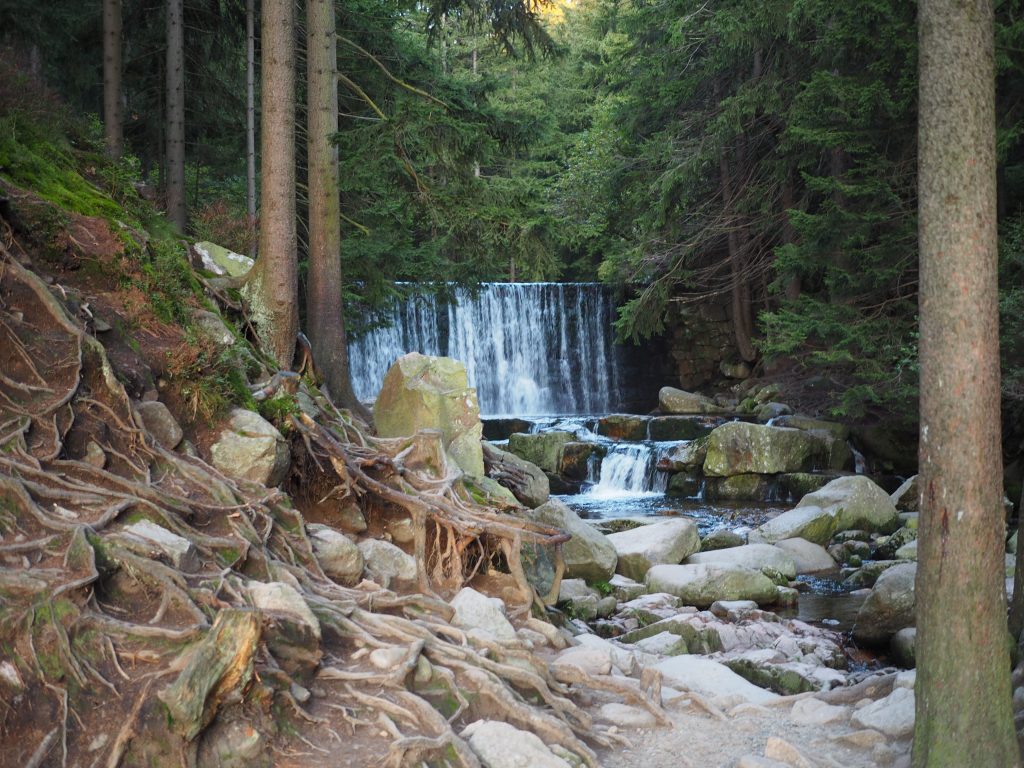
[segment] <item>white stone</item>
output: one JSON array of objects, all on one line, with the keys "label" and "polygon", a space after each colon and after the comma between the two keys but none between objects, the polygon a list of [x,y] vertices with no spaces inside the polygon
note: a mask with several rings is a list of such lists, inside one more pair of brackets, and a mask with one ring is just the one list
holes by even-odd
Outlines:
[{"label": "white stone", "polygon": [[687,558],[684,564],[712,564],[730,567],[740,567],[753,569],[772,568],[788,578],[795,578],[797,571],[796,564],[790,555],[778,547],[767,544],[750,544],[741,546],[696,553]]},{"label": "white stone", "polygon": [[339,583],[349,585],[358,583],[364,567],[364,557],[357,545],[345,535],[327,526],[314,524],[308,526],[309,538],[318,561],[325,574]]},{"label": "white stone", "polygon": [[796,565],[797,573],[812,573],[834,569],[837,565],[835,561],[825,548],[820,545],[801,538],[791,538],[777,542],[776,546],[791,556]]},{"label": "white stone", "polygon": [[737,674],[724,665],[702,657],[685,655],[671,658],[657,664],[655,668],[661,671],[664,678],[670,685],[706,696],[733,696],[750,703],[761,704],[770,702],[779,698],[777,694],[754,685]]},{"label": "white stone", "polygon": [[816,698],[809,698],[795,701],[789,718],[797,725],[809,725],[818,726],[841,721],[848,717],[850,713],[848,708],[829,704]]},{"label": "white stone", "polygon": [[249,582],[248,590],[255,606],[262,611],[280,614],[311,627],[315,637],[321,638],[321,630],[319,622],[308,605],[296,589],[290,585],[282,582]]},{"label": "white stone", "polygon": [[771,736],[767,741],[765,748],[765,758],[776,760],[792,768],[814,768],[812,762],[793,745],[779,737]]},{"label": "white stone", "polygon": [[898,523],[898,512],[889,495],[868,477],[863,474],[837,478],[818,490],[803,497],[796,507],[817,506],[833,515],[836,521],[836,532],[854,529],[874,531],[892,530]]},{"label": "white stone", "polygon": [[598,713],[598,718],[607,723],[623,728],[648,728],[657,725],[657,720],[653,714],[643,709],[619,703],[609,703],[602,706]]},{"label": "white stone", "polygon": [[886,697],[870,704],[855,712],[851,721],[855,727],[873,729],[893,738],[901,738],[909,736],[913,733],[915,716],[915,698],[913,689],[896,688]]},{"label": "white stone", "polygon": [[583,646],[577,646],[563,651],[550,663],[553,668],[568,666],[575,667],[590,675],[607,675],[611,673],[612,665],[611,655],[605,650]]},{"label": "white stone", "polygon": [[468,741],[470,747],[476,754],[485,768],[572,768],[567,761],[553,754],[535,734],[518,729],[504,722],[482,720],[471,723],[459,734]]},{"label": "white stone", "polygon": [[775,602],[778,594],[775,583],[759,571],[742,567],[732,567],[720,564],[701,563],[680,565],[656,565],[647,572],[646,581],[648,588],[653,592],[668,592],[689,605],[705,607],[721,600],[749,600],[769,604]]},{"label": "white stone", "polygon": [[897,674],[894,684],[894,687],[899,688],[905,688],[910,690],[914,690],[916,682],[916,670],[914,669],[903,671]]},{"label": "white stone", "polygon": [[820,544],[827,544],[835,529],[835,521],[832,514],[815,506],[804,506],[787,511],[773,518],[750,532],[748,539],[751,543],[774,543],[786,539],[799,537]]},{"label": "white stone", "polygon": [[123,534],[151,547],[156,548],[168,558],[175,568],[184,572],[195,572],[199,565],[198,553],[190,541],[148,520],[140,520],[124,528]]},{"label": "white stone", "polygon": [[276,428],[257,413],[239,408],[231,411],[227,424],[211,447],[211,464],[229,477],[248,480],[270,487],[278,485],[284,478],[290,463],[290,449],[287,442]]},{"label": "white stone", "polygon": [[617,572],[637,581],[644,579],[645,574],[652,566],[660,564],[677,564],[700,548],[700,540],[696,525],[691,519],[673,518],[656,523],[609,535],[607,538],[615,548],[618,557]]},{"label": "white stone", "polygon": [[450,603],[455,612],[452,622],[454,626],[468,630],[478,630],[484,632],[498,642],[507,643],[517,643],[517,637],[514,628],[505,616],[505,605],[499,598],[488,597],[469,587],[464,587]]},{"label": "white stone", "polygon": [[417,575],[415,559],[396,546],[386,541],[375,539],[366,539],[357,545],[363,556],[366,570],[370,578],[388,588],[393,579],[409,582],[415,581]]},{"label": "white stone", "polygon": [[608,654],[614,667],[623,673],[629,675],[633,674],[637,668],[637,657],[635,653],[625,649],[605,639],[592,634],[582,634],[575,638],[578,645],[599,650]]}]

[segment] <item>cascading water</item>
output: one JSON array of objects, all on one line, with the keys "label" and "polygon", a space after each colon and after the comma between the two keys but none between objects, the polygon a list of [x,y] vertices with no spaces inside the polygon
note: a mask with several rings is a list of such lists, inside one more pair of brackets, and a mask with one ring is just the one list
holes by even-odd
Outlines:
[{"label": "cascading water", "polygon": [[666,448],[659,443],[624,443],[608,445],[607,452],[601,462],[599,481],[587,494],[596,498],[610,498],[620,496],[634,496],[640,494],[664,494],[668,475],[656,469],[658,460]]},{"label": "cascading water", "polygon": [[391,327],[376,330],[354,341],[350,348],[353,383],[357,396],[369,400],[377,394],[385,372],[397,357],[410,351],[455,357],[465,363],[470,384],[476,388],[483,413],[526,415],[597,413],[615,410],[619,386],[619,375],[612,333],[614,306],[604,286],[585,283],[485,283],[479,292],[458,291],[456,301],[446,307],[430,296],[413,296],[394,310]]}]

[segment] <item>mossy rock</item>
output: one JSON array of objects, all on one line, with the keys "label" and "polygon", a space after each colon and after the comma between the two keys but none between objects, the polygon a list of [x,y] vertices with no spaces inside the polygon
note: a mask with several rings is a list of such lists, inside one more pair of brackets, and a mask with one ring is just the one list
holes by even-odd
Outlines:
[{"label": "mossy rock", "polygon": [[565,444],[575,440],[573,433],[565,431],[552,431],[534,434],[513,433],[508,439],[507,450],[536,465],[549,474],[555,474],[559,473],[562,450]]},{"label": "mossy rock", "polygon": [[736,659],[724,660],[723,663],[733,671],[750,682],[760,687],[768,689],[785,696],[819,690],[814,682],[803,676],[794,670],[774,665],[759,665],[748,659]]},{"label": "mossy rock", "polygon": [[812,436],[800,430],[740,422],[730,422],[715,429],[708,437],[707,455],[702,469],[707,476],[728,476],[744,474],[774,474],[800,471],[808,468],[819,442]]},{"label": "mossy rock", "polygon": [[705,497],[710,501],[767,501],[772,497],[775,486],[774,477],[760,474],[741,474],[724,477],[713,477],[707,478],[705,488]]}]

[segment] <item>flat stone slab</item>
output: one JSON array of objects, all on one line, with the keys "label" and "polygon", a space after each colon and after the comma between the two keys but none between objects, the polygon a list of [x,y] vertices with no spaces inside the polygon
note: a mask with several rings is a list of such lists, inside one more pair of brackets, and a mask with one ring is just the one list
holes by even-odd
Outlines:
[{"label": "flat stone slab", "polygon": [[708,697],[721,696],[736,696],[749,703],[760,704],[772,702],[779,698],[777,694],[754,685],[722,664],[702,657],[694,656],[676,656],[655,665],[668,684],[676,688],[688,690]]}]

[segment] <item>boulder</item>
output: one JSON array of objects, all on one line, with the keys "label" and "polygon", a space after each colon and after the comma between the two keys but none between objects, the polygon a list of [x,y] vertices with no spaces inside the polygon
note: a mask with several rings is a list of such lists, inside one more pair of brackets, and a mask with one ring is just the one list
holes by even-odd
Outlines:
[{"label": "boulder", "polygon": [[671,475],[668,482],[666,490],[666,494],[672,496],[680,496],[690,498],[695,498],[699,497],[704,483],[704,479],[698,467],[694,469],[687,470]]},{"label": "boulder", "polygon": [[851,719],[851,724],[856,727],[876,730],[892,738],[902,738],[911,736],[914,730],[915,714],[915,695],[912,689],[901,687],[895,687],[889,695],[855,711]]},{"label": "boulder", "polygon": [[694,692],[707,697],[736,697],[744,702],[756,704],[767,704],[779,698],[777,694],[752,684],[722,664],[699,656],[682,655],[670,658],[654,666],[661,672],[665,683],[675,688]]},{"label": "boulder", "polygon": [[746,568],[707,563],[678,565],[656,565],[647,572],[645,582],[650,592],[663,592],[676,596],[685,604],[705,608],[718,600],[752,600],[761,604],[773,604],[778,595],[775,583],[760,571]]},{"label": "boulder", "polygon": [[308,605],[297,590],[289,584],[281,582],[261,583],[252,581],[248,586],[249,593],[255,607],[261,611],[263,620],[262,639],[282,668],[289,674],[306,676],[319,664],[322,654],[320,647],[321,629],[319,622]]},{"label": "boulder", "polygon": [[563,445],[558,460],[558,474],[566,480],[579,481],[588,480],[591,476],[591,468],[596,462],[599,467],[599,460],[605,455],[605,447],[594,443],[570,441]]},{"label": "boulder", "polygon": [[712,414],[721,413],[722,409],[709,398],[705,396],[670,387],[663,387],[659,392],[659,407],[662,412],[668,414]]},{"label": "boulder", "polygon": [[696,525],[693,521],[683,518],[674,518],[609,535],[606,539],[611,542],[617,553],[617,572],[637,581],[642,580],[649,569],[654,565],[679,563],[699,549],[700,541]]},{"label": "boulder", "polygon": [[862,475],[852,475],[835,479],[819,490],[802,498],[796,508],[817,507],[829,513],[836,519],[836,531],[855,529],[884,532],[894,531],[899,524],[899,517],[895,506],[887,493],[869,478]]},{"label": "boulder", "polygon": [[199,557],[197,551],[190,541],[148,520],[140,520],[124,528],[122,535],[131,549],[141,549],[147,553],[155,550],[161,554],[177,569],[188,573],[195,572],[199,566]]},{"label": "boulder", "polygon": [[807,472],[798,472],[796,473],[786,473],[779,476],[779,488],[782,498],[795,501],[810,493],[818,490],[837,477],[839,475]]},{"label": "boulder", "polygon": [[821,545],[827,544],[835,533],[836,518],[829,512],[814,506],[804,506],[787,511],[764,523],[749,534],[749,540],[753,543],[774,543],[785,539],[800,538]]},{"label": "boulder", "polygon": [[580,578],[590,581],[607,581],[615,572],[618,556],[614,544],[590,524],[580,518],[575,512],[562,502],[556,499],[552,499],[545,504],[529,512],[525,516],[532,521],[560,529],[572,535],[572,539],[562,545],[562,553],[566,568],[565,574],[566,578]]},{"label": "boulder", "polygon": [[510,490],[518,501],[530,508],[538,507],[546,502],[550,495],[549,480],[543,471],[536,465],[514,454],[487,443],[484,447],[485,466],[488,476]]},{"label": "boulder", "polygon": [[758,571],[768,568],[778,572],[789,579],[795,578],[797,570],[794,560],[788,553],[775,546],[767,544],[750,544],[741,546],[693,554],[684,563],[688,565],[699,564],[712,564],[728,568],[746,568]]},{"label": "boulder", "polygon": [[881,560],[867,560],[856,570],[845,578],[842,584],[844,588],[852,590],[873,587],[882,573],[898,565],[903,564],[907,561]]},{"label": "boulder", "polygon": [[894,554],[897,559],[916,561],[918,556],[918,540],[914,539],[900,547]]},{"label": "boulder", "polygon": [[747,543],[747,538],[734,530],[726,528],[719,528],[706,536],[702,541],[700,551],[704,552],[741,546]]},{"label": "boulder", "polygon": [[773,476],[757,474],[742,474],[723,477],[706,477],[704,493],[706,500],[713,502],[744,501],[766,501],[775,497],[775,490],[776,484]]},{"label": "boulder", "polygon": [[466,740],[485,768],[572,768],[569,762],[557,756],[534,734],[528,731],[520,730],[505,722],[486,720],[479,720],[472,723],[462,730],[461,737]]},{"label": "boulder", "polygon": [[183,432],[177,421],[166,406],[161,402],[157,400],[136,403],[135,407],[141,418],[145,429],[159,445],[167,450],[174,450],[181,442],[183,438]]},{"label": "boulder", "polygon": [[393,579],[408,582],[416,581],[417,576],[415,559],[393,544],[386,541],[375,539],[366,539],[357,545],[364,558],[365,568],[368,577],[388,589]]},{"label": "boulder", "polygon": [[915,474],[902,483],[897,490],[892,493],[890,497],[896,509],[902,512],[918,512],[920,507],[920,501],[918,483],[918,475]]},{"label": "boulder", "polygon": [[890,652],[896,663],[905,668],[912,668],[916,666],[916,627],[906,627],[896,632],[890,643]]},{"label": "boulder", "polygon": [[327,526],[312,524],[307,527],[310,541],[316,557],[325,574],[342,585],[353,585],[360,580],[364,566],[364,557],[357,545],[345,535]]},{"label": "boulder", "polygon": [[774,425],[800,429],[808,431],[826,432],[836,439],[844,441],[848,440],[850,435],[850,429],[844,424],[816,419],[799,414],[779,416]]},{"label": "boulder", "polygon": [[795,561],[797,574],[812,573],[834,569],[837,565],[835,561],[825,548],[820,545],[801,538],[790,538],[777,542],[775,546],[784,551]]},{"label": "boulder", "polygon": [[769,474],[800,471],[809,467],[811,459],[818,445],[814,437],[800,430],[740,422],[729,422],[717,428],[709,435],[707,454],[703,467],[704,473],[709,476],[726,476],[752,473]]},{"label": "boulder", "polygon": [[228,476],[252,481],[270,487],[276,486],[283,481],[290,465],[290,449],[288,443],[277,429],[257,413],[236,407],[230,412],[227,423],[211,446],[210,451],[213,466]]},{"label": "boulder", "polygon": [[517,643],[515,630],[505,615],[505,604],[498,598],[488,597],[469,587],[464,587],[452,600],[450,604],[455,612],[452,621],[453,625],[471,632],[480,632],[490,640],[505,643]]},{"label": "boulder", "polygon": [[647,437],[648,417],[628,414],[612,414],[599,418],[597,428],[597,434],[617,440],[634,441],[644,441]]},{"label": "boulder", "polygon": [[469,387],[465,367],[461,362],[449,358],[428,356],[413,352],[401,357],[389,368],[374,406],[374,421],[380,437],[399,437],[410,436],[423,429],[440,430],[445,449],[459,467],[469,475],[477,477],[485,476],[481,442],[482,430],[475,388]]},{"label": "boulder", "polygon": [[854,639],[861,644],[876,646],[886,644],[898,630],[915,625],[915,587],[916,563],[906,563],[891,567],[880,575],[871,592],[859,610],[853,632]]},{"label": "boulder", "polygon": [[706,459],[708,444],[707,438],[698,438],[672,447],[659,462],[659,468],[674,472],[678,472],[701,467]]},{"label": "boulder", "polygon": [[253,265],[254,261],[247,256],[233,252],[226,248],[208,241],[202,241],[194,244],[193,248],[202,260],[202,265],[205,270],[219,276],[239,277],[245,275]]},{"label": "boulder", "polygon": [[782,416],[789,415],[793,412],[791,407],[787,404],[775,402],[767,402],[757,407],[754,412],[755,418],[762,423],[774,420]]},{"label": "boulder", "polygon": [[528,434],[516,433],[511,435],[508,441],[507,450],[512,453],[539,467],[545,472],[555,475],[559,471],[562,449],[565,444],[575,440],[575,436],[571,432],[563,431],[551,431],[534,434]]},{"label": "boulder", "polygon": [[845,720],[849,715],[850,710],[846,707],[842,706],[831,705],[817,698],[808,698],[795,701],[789,717],[795,725],[803,725],[821,726]]},{"label": "boulder", "polygon": [[657,441],[691,441],[709,434],[719,419],[679,415],[674,416],[657,416],[651,417],[648,423],[648,438]]}]

